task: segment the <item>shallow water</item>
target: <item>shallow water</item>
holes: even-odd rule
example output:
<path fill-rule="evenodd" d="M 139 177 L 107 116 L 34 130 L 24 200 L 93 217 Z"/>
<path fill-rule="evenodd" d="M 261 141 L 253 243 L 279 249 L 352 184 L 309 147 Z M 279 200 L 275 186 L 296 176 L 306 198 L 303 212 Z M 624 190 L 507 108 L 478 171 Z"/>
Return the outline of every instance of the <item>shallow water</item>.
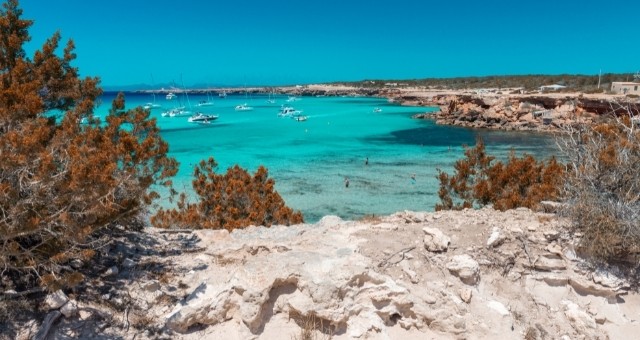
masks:
<path fill-rule="evenodd" d="M 533 133 L 493 131 L 434 125 L 433 120 L 412 120 L 411 115 L 435 110 L 431 108 L 398 106 L 379 98 L 349 97 L 302 97 L 299 101 L 287 102 L 285 96 L 276 97 L 276 104 L 266 103 L 267 96 L 229 96 L 225 99 L 214 98 L 214 106 L 198 108 L 194 105 L 207 96 L 188 96 L 193 110 L 220 115 L 211 125 L 198 125 L 187 122 L 187 117 L 162 117 L 161 112 L 176 105 L 180 99 L 183 105 L 189 106 L 185 97 L 168 101 L 162 96 L 156 96 L 156 102 L 163 105 L 162 109 L 152 111 L 152 116 L 157 118 L 163 136 L 170 144 L 170 154 L 181 162 L 180 170 L 174 182 L 178 188 L 189 188 L 194 164 L 213 155 L 218 164 L 220 173 L 235 164 L 254 172 L 260 164 L 267 167 L 271 178 L 276 180 L 276 188 L 290 207 L 302 211 L 306 221 L 313 222 L 325 215 L 331 214 L 351 219 L 373 214 L 380 215 L 402 210 L 432 210 L 438 201 L 437 169 L 451 172 L 454 161 L 463 156 L 462 144 L 473 145 L 477 136 L 482 136 L 490 153 L 504 158 L 512 149 L 519 153 L 526 152 L 538 157 L 545 157 L 555 152 L 554 139 L 549 135 Z M 303 122 L 276 116 L 282 104 L 291 105 L 310 118 Z M 126 94 L 127 109 L 154 100 L 150 94 Z M 115 94 L 105 93 L 103 103 L 95 112 L 101 117 L 106 113 Z M 235 111 L 234 107 L 243 102 L 255 108 L 251 111 Z M 345 177 L 349 179 L 349 188 L 345 187 Z M 377 106 L 382 112 L 372 112 Z"/>

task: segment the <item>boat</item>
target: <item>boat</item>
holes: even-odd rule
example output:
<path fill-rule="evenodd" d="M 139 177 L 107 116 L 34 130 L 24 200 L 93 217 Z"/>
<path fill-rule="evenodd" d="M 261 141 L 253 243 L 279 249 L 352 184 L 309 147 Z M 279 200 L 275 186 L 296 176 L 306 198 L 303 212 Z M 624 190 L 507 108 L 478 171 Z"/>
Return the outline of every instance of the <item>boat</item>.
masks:
<path fill-rule="evenodd" d="M 296 115 L 292 116 L 292 120 L 293 119 L 297 121 L 300 122 L 306 121 L 308 118 L 308 116 L 302 115 Z"/>
<path fill-rule="evenodd" d="M 225 91 L 221 91 L 223 92 L 218 93 L 218 97 L 221 98 L 225 98 L 227 97 L 227 93 Z"/>
<path fill-rule="evenodd" d="M 294 109 L 293 107 L 289 106 L 282 106 L 281 109 L 278 114 L 279 117 L 292 117 L 296 115 L 300 115 L 302 112 L 302 111 Z"/>
<path fill-rule="evenodd" d="M 374 114 L 375 113 L 382 112 L 382 109 L 376 107 L 376 108 L 373 109 Z"/>
<path fill-rule="evenodd" d="M 235 106 L 235 110 L 238 111 L 248 111 L 253 110 L 253 107 L 248 106 L 245 102 L 244 104 L 242 104 Z"/>
<path fill-rule="evenodd" d="M 206 114 L 198 112 L 188 118 L 188 122 L 193 123 L 205 124 L 209 124 L 213 121 L 217 119 L 218 119 L 219 115 Z"/>
<path fill-rule="evenodd" d="M 208 90 L 207 93 L 207 98 L 206 100 L 202 100 L 197 103 L 196 106 L 199 107 L 213 106 L 214 104 L 212 100 L 210 98 L 210 94 Z"/>
<path fill-rule="evenodd" d="M 191 115 L 191 112 L 185 109 L 185 107 L 178 107 L 171 109 L 162 113 L 162 117 L 176 117 L 187 116 Z"/>
<path fill-rule="evenodd" d="M 276 102 L 274 97 L 272 97 L 273 92 L 270 92 L 269 95 L 268 100 L 266 102 L 270 104 L 275 104 Z"/>
<path fill-rule="evenodd" d="M 166 96 L 167 101 L 168 100 L 171 100 L 175 98 L 176 96 L 173 92 L 169 92 Z"/>
<path fill-rule="evenodd" d="M 300 98 L 293 96 L 289 96 L 287 100 L 285 101 L 290 102 L 294 102 L 300 100 Z"/>

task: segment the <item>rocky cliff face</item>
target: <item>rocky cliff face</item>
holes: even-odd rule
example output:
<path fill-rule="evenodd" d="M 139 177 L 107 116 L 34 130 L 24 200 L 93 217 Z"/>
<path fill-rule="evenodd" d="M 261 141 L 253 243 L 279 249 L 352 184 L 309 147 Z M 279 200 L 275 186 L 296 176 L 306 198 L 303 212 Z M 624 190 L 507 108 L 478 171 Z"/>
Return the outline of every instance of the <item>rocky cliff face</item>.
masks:
<path fill-rule="evenodd" d="M 152 229 L 137 238 L 135 254 L 124 246 L 119 256 L 120 262 L 109 274 L 122 287 L 105 294 L 102 301 L 72 301 L 80 312 L 64 317 L 51 331 L 57 336 L 109 336 L 126 338 L 217 339 L 299 339 L 303 327 L 325 338 L 342 339 L 574 339 L 633 338 L 640 330 L 640 296 L 614 271 L 590 270 L 575 252 L 575 236 L 568 232 L 564 221 L 551 214 L 519 209 L 505 212 L 483 209 L 458 212 L 401 212 L 390 216 L 360 221 L 344 221 L 336 217 L 326 217 L 316 224 L 266 228 L 252 227 L 234 232 L 205 230 L 173 233 Z M 153 275 L 149 268 L 165 268 L 163 275 Z"/>

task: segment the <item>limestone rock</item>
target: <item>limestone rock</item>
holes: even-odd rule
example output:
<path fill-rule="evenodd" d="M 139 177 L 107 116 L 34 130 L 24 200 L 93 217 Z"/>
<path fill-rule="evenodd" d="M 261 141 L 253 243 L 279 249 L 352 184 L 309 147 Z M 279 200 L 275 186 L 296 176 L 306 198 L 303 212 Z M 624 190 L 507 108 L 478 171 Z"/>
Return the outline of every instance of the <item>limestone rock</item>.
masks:
<path fill-rule="evenodd" d="M 69 300 L 69 299 L 66 295 L 62 290 L 59 290 L 55 292 L 47 295 L 44 302 L 45 308 L 47 311 L 52 310 L 58 309 L 65 305 Z"/>
<path fill-rule="evenodd" d="M 505 236 L 501 233 L 499 228 L 495 227 L 494 227 L 491 234 L 488 239 L 486 243 L 487 247 L 496 247 L 503 243 L 504 239 L 505 241 Z"/>
<path fill-rule="evenodd" d="M 578 333 L 583 334 L 587 333 L 591 329 L 596 329 L 596 320 L 586 312 L 573 302 L 567 300 L 563 300 L 562 303 L 565 315 L 570 322 L 573 327 Z"/>
<path fill-rule="evenodd" d="M 566 266 L 562 258 L 555 256 L 551 255 L 549 256 L 541 256 L 535 261 L 534 268 L 538 270 L 548 271 L 561 270 L 566 269 Z"/>
<path fill-rule="evenodd" d="M 479 274 L 479 265 L 470 255 L 465 254 L 463 255 L 456 255 L 448 262 L 446 266 L 449 271 L 454 275 L 460 278 L 461 281 L 469 285 L 473 285 L 477 283 L 480 277 Z"/>
<path fill-rule="evenodd" d="M 470 303 L 472 297 L 472 293 L 471 289 L 467 288 L 462 288 L 460 291 L 460 299 L 466 303 Z"/>
<path fill-rule="evenodd" d="M 497 301 L 493 300 L 487 303 L 487 306 L 491 309 L 495 311 L 502 316 L 506 316 L 510 315 L 510 313 L 508 309 L 501 303 Z"/>
<path fill-rule="evenodd" d="M 78 312 L 78 307 L 76 301 L 72 300 L 69 300 L 65 305 L 60 308 L 60 312 L 66 317 L 70 317 L 75 316 Z"/>
<path fill-rule="evenodd" d="M 425 234 L 423 242 L 426 249 L 432 252 L 441 252 L 446 251 L 450 243 L 450 238 L 442 233 L 439 229 L 426 227 L 422 229 Z"/>
<path fill-rule="evenodd" d="M 103 273 L 103 277 L 104 275 L 105 277 L 118 275 L 119 271 L 118 267 L 116 266 L 112 266 Z"/>

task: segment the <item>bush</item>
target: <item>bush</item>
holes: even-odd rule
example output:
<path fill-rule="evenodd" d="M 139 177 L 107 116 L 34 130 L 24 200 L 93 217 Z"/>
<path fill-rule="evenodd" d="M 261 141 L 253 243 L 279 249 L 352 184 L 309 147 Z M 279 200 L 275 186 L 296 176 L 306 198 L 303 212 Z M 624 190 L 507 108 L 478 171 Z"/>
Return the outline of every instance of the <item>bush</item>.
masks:
<path fill-rule="evenodd" d="M 213 158 L 209 158 L 207 162 L 201 161 L 194 171 L 193 188 L 200 199 L 198 203 L 187 203 L 186 195 L 182 192 L 176 209 L 165 210 L 161 209 L 153 216 L 151 221 L 155 226 L 165 228 L 171 227 L 221 229 L 231 230 L 252 225 L 259 225 L 270 226 L 274 224 L 295 224 L 303 222 L 302 214 L 287 207 L 281 197 L 274 189 L 274 181 L 268 178 L 268 171 L 262 165 L 252 177 L 248 172 L 237 165 L 227 170 L 226 174 L 219 175 L 214 172 L 217 164 Z"/>
<path fill-rule="evenodd" d="M 97 78 L 80 79 L 77 69 L 70 65 L 75 58 L 73 41 L 69 41 L 60 57 L 55 54 L 60 40 L 59 34 L 54 34 L 29 60 L 22 46 L 29 40 L 28 29 L 33 21 L 22 19 L 17 0 L 10 0 L 3 4 L 0 13 L 0 120 L 0 203 L 0 265 L 11 282 L 5 284 L 23 287 L 33 285 L 36 279 L 51 289 L 77 283 L 82 280 L 82 275 L 74 272 L 68 264 L 75 259 L 85 260 L 93 256 L 97 245 L 96 233 L 137 216 L 158 194 L 147 191 L 151 185 L 176 173 L 177 163 L 166 155 L 168 146 L 160 137 L 155 121 L 149 119 L 149 112 L 139 109 L 124 111 L 124 97 L 120 95 L 103 125 L 93 117 L 94 103 L 101 93 Z M 59 119 L 52 115 L 56 112 L 64 113 Z"/>
<path fill-rule="evenodd" d="M 518 159 L 512 151 L 506 164 L 499 161 L 492 165 L 495 158 L 486 154 L 484 142 L 478 138 L 475 148 L 466 148 L 465 153 L 466 158 L 457 161 L 454 166 L 455 171 L 453 176 L 439 170 L 440 188 L 438 192 L 441 202 L 434 207 L 438 210 L 452 209 L 457 210 L 492 204 L 496 209 L 505 210 L 520 207 L 535 208 L 542 200 L 557 200 L 560 195 L 563 183 L 564 173 L 564 167 L 556 161 L 553 157 L 546 162 L 537 162 L 530 154 Z"/>
<path fill-rule="evenodd" d="M 580 126 L 569 129 L 567 138 L 561 140 L 561 147 L 568 160 L 568 174 L 565 190 L 567 205 L 566 213 L 573 223 L 574 230 L 583 234 L 579 245 L 582 252 L 598 261 L 614 262 L 627 259 L 629 255 L 637 254 L 640 250 L 640 175 L 637 171 L 640 167 L 640 134 L 638 122 L 627 115 L 620 118 L 612 118 L 593 126 Z M 622 108 L 628 113 L 632 112 L 632 108 Z"/>

